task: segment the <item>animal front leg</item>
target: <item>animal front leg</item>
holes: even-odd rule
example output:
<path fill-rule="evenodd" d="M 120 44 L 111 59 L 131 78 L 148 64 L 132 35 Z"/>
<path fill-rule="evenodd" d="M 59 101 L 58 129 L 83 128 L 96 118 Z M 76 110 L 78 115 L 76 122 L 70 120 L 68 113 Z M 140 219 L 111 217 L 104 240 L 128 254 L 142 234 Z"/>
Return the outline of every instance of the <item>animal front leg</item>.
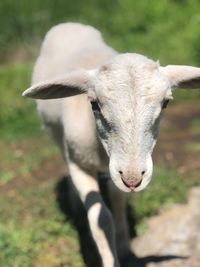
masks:
<path fill-rule="evenodd" d="M 73 183 L 77 190 L 84 205 L 86 209 L 89 223 L 93 238 L 96 244 L 103 263 L 103 267 L 120 267 L 118 260 L 116 251 L 115 240 L 115 236 L 112 216 L 109 210 L 102 199 L 99 189 L 98 183 L 94 175 L 90 174 L 82 169 L 74 163 L 70 162 L 69 164 L 69 168 Z"/>
<path fill-rule="evenodd" d="M 129 242 L 130 238 L 129 234 L 129 230 L 126 211 L 127 205 L 127 199 L 125 194 L 121 191 L 110 181 L 109 184 L 109 199 L 111 204 L 113 216 L 114 218 L 116 233 L 116 241 L 118 254 L 120 258 L 122 260 L 129 256 L 131 252 L 130 251 L 130 247 Z"/>

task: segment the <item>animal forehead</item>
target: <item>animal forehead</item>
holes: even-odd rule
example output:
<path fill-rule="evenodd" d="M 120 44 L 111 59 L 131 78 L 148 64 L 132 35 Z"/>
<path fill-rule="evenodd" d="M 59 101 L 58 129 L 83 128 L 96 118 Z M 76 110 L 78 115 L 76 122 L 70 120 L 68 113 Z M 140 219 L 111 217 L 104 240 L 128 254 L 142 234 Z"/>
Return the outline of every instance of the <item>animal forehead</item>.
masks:
<path fill-rule="evenodd" d="M 121 70 L 128 71 L 131 67 L 133 72 L 135 71 L 135 72 L 143 70 L 144 72 L 145 68 L 147 72 L 150 71 L 150 72 L 156 69 L 158 69 L 159 64 L 150 59 L 147 58 L 147 57 L 137 54 L 131 53 L 128 53 L 124 54 L 120 54 L 116 56 L 100 68 L 100 73 L 103 74 L 111 74 L 117 71 Z"/>
<path fill-rule="evenodd" d="M 169 82 L 163 74 L 159 70 L 159 64 L 141 55 L 135 54 L 122 54 L 117 56 L 111 61 L 107 63 L 101 67 L 99 72 L 97 85 L 100 89 L 100 95 L 102 96 L 106 94 L 106 96 L 120 94 L 143 95 L 154 94 L 161 97 L 164 96 L 165 92 L 170 88 Z"/>

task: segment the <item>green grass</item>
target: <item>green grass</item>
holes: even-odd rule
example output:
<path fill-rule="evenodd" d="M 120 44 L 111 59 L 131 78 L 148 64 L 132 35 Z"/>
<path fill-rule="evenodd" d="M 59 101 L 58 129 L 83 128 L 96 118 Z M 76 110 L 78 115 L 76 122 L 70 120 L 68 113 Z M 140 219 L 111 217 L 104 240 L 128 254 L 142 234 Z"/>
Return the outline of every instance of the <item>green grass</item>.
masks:
<path fill-rule="evenodd" d="M 18 190 L 16 194 L 1 195 L 1 204 L 0 213 L 1 217 L 0 230 L 0 258 L 1 266 L 12 267 L 26 267 L 35 266 L 35 264 L 42 264 L 39 266 L 71 266 L 75 267 L 82 266 L 80 255 L 78 252 L 78 243 L 75 230 L 73 228 L 69 223 L 65 223 L 63 215 L 59 211 L 57 207 L 52 193 L 54 184 L 50 181 L 36 185 L 38 186 L 33 185 L 25 190 L 23 188 Z"/>
<path fill-rule="evenodd" d="M 186 151 L 199 152 L 200 152 L 200 143 L 198 142 L 194 143 L 196 142 L 191 142 L 193 143 L 189 143 L 185 145 L 185 147 Z"/>
<path fill-rule="evenodd" d="M 190 90 L 184 89 L 177 89 L 173 91 L 174 100 L 176 100 L 173 102 L 178 101 L 185 101 L 183 102 L 190 101 L 195 101 L 198 106 L 198 103 L 200 99 L 200 90 L 196 89 L 188 89 Z"/>
<path fill-rule="evenodd" d="M 0 244 L 0 251 L 1 249 L 0 257 L 0 261 L 3 266 L 11 267 L 14 266 L 18 267 L 23 266 L 30 266 L 30 261 L 33 261 L 36 251 L 40 250 L 41 249 L 37 241 L 38 241 L 33 230 L 31 231 L 27 231 L 27 229 L 19 228 L 14 224 L 16 223 L 9 223 L 9 225 L 0 225 L 0 237 L 1 235 Z M 37 244 L 33 247 L 33 243 Z"/>
<path fill-rule="evenodd" d="M 28 99 L 22 98 L 21 94 L 30 84 L 30 80 L 32 68 L 32 64 L 25 63 L 23 64 L 8 65 L 0 68 L 0 126 L 0 138 L 6 139 L 8 140 L 20 138 L 27 136 L 34 135 L 39 130 L 40 124 L 35 110 L 35 105 L 34 101 Z"/>
<path fill-rule="evenodd" d="M 16 49 L 32 50 L 33 44 L 38 43 L 50 27 L 58 23 L 65 21 L 78 21 L 92 25 L 100 29 L 103 33 L 107 41 L 117 49 L 121 51 L 136 51 L 147 55 L 156 59 L 160 59 L 162 64 L 170 63 L 195 64 L 200 64 L 199 34 L 200 19 L 199 12 L 200 4 L 198 0 L 167 0 L 137 1 L 127 0 L 121 1 L 109 0 L 88 0 L 84 1 L 78 0 L 75 2 L 72 0 L 65 1 L 59 0 L 36 0 L 32 2 L 25 0 L 19 0 L 17 3 L 10 0 L 2 0 L 0 3 L 0 20 L 1 24 L 0 41 L 1 50 L 0 57 L 6 59 L 10 52 Z"/>
<path fill-rule="evenodd" d="M 193 119 L 190 126 L 191 128 L 191 132 L 194 134 L 200 134 L 200 118 L 197 118 Z"/>
<path fill-rule="evenodd" d="M 0 142 L 0 147 L 2 152 L 0 155 L 0 187 L 10 182 L 19 177 L 22 179 L 26 178 L 26 180 L 30 179 L 31 175 L 34 171 L 38 169 L 38 166 L 41 166 L 43 162 L 48 160 L 52 160 L 53 157 L 57 156 L 59 152 L 57 147 L 53 145 L 43 133 L 39 132 L 36 136 L 32 137 L 26 137 L 26 140 L 17 139 L 17 141 L 12 139 L 3 143 L 3 146 Z"/>

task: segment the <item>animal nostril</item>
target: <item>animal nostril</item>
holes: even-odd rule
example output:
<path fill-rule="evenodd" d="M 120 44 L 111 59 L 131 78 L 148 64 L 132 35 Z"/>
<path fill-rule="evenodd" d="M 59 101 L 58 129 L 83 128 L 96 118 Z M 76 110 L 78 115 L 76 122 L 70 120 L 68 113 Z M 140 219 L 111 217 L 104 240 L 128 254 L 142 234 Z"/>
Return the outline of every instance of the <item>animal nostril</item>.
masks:
<path fill-rule="evenodd" d="M 120 169 L 119 174 L 122 175 L 123 175 L 123 173 Z"/>
<path fill-rule="evenodd" d="M 145 173 L 145 171 L 142 171 L 141 173 L 142 177 Z"/>
<path fill-rule="evenodd" d="M 134 185 L 136 188 L 140 186 L 142 182 L 142 180 L 141 180 L 136 184 Z"/>

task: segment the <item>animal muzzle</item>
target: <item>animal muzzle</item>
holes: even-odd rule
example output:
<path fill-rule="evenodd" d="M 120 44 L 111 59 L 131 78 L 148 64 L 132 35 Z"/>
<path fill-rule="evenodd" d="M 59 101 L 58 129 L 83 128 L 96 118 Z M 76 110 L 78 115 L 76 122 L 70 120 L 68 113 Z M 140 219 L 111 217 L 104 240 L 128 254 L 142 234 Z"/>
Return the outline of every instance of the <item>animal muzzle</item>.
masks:
<path fill-rule="evenodd" d="M 142 181 L 142 179 L 138 180 L 140 179 L 127 179 L 129 180 L 122 178 L 124 177 L 121 177 L 122 181 L 123 181 L 124 185 L 131 189 L 131 191 L 133 191 L 138 187 L 141 185 Z"/>
<path fill-rule="evenodd" d="M 125 175 L 124 172 L 120 170 L 119 172 L 121 179 L 125 186 L 126 186 L 132 190 L 130 191 L 134 191 L 135 189 L 136 188 L 140 186 L 142 182 L 144 174 L 145 174 L 145 173 L 144 169 L 142 172 L 137 171 L 137 173 L 134 173 L 134 175 L 128 172 L 125 172 Z"/>
<path fill-rule="evenodd" d="M 149 156 L 144 164 L 144 162 L 142 163 L 143 167 L 138 167 L 134 164 L 125 165 L 121 165 L 121 168 L 119 168 L 118 162 L 113 160 L 110 161 L 110 171 L 111 177 L 113 181 L 116 185 L 117 187 L 126 192 L 138 192 L 144 189 L 149 183 L 151 179 L 152 175 L 153 166 L 151 156 Z"/>

